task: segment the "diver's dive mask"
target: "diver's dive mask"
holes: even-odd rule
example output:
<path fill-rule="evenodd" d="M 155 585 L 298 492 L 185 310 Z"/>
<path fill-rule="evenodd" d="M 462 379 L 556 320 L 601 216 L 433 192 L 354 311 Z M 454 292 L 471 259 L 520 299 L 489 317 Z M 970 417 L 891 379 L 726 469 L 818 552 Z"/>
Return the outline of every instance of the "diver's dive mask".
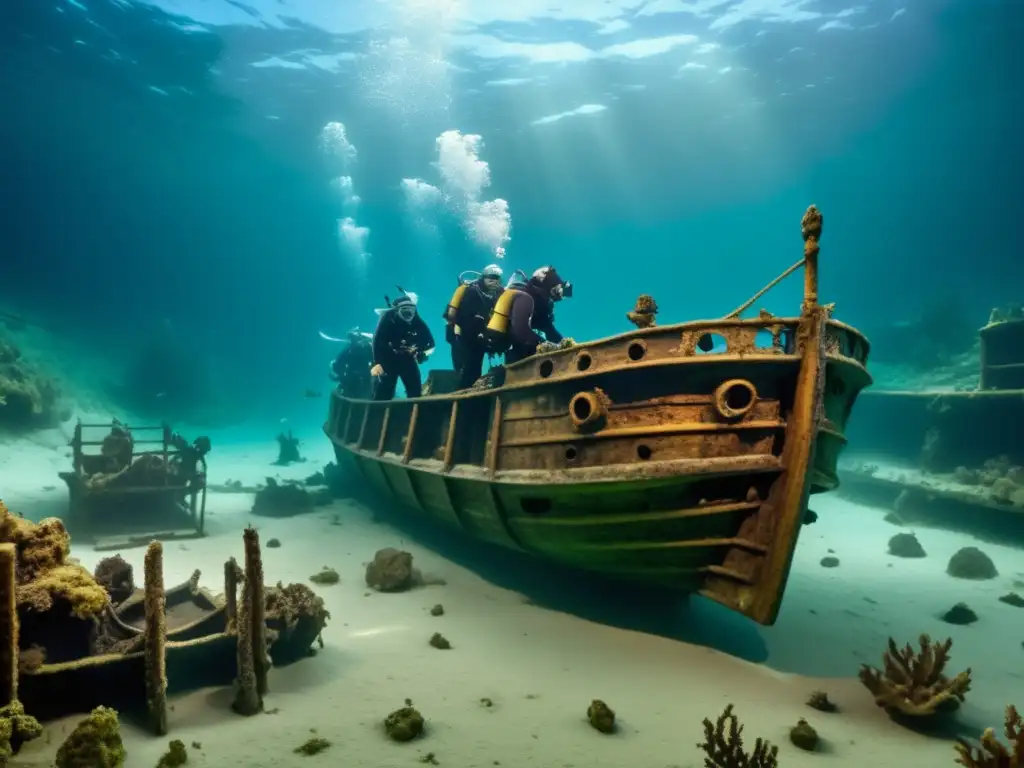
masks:
<path fill-rule="evenodd" d="M 395 308 L 395 312 L 400 319 L 408 323 L 412 321 L 416 314 L 416 307 L 410 303 L 403 303 L 397 305 Z"/>

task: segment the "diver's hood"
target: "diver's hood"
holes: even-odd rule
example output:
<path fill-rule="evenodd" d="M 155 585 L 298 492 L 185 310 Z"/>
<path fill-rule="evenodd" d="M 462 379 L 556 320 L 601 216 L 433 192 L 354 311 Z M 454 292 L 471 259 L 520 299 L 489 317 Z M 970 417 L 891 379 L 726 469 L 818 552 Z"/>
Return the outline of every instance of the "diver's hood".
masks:
<path fill-rule="evenodd" d="M 405 304 L 410 304 L 414 307 L 418 307 L 418 294 L 404 290 L 401 286 L 396 286 L 401 293 L 394 301 L 390 300 L 385 294 L 385 302 L 387 306 L 383 308 L 376 308 L 374 311 L 377 315 L 379 319 L 392 309 Z"/>

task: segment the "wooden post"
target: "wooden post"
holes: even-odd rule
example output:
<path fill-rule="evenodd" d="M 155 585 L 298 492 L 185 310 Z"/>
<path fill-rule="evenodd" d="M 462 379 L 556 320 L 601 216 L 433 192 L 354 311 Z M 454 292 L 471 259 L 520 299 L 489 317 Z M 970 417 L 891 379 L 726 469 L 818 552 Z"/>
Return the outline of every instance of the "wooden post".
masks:
<path fill-rule="evenodd" d="M 488 445 L 486 467 L 489 475 L 493 478 L 496 474 L 501 436 L 501 428 L 503 416 L 503 404 L 500 396 L 495 396 L 493 408 L 493 417 L 489 437 L 490 441 Z"/>
<path fill-rule="evenodd" d="M 167 734 L 166 667 L 166 630 L 165 597 L 162 562 L 162 544 L 157 540 L 149 544 L 144 559 L 145 593 L 144 601 L 145 621 L 144 648 L 147 704 L 151 728 L 155 734 L 161 736 Z"/>
<path fill-rule="evenodd" d="M 455 400 L 452 404 L 452 410 L 450 416 L 447 435 L 444 449 L 443 462 L 443 471 L 447 472 L 452 469 L 454 462 L 454 445 L 456 437 L 457 423 L 460 400 Z"/>
<path fill-rule="evenodd" d="M 261 698 L 267 693 L 268 687 L 267 677 L 270 664 L 267 651 L 265 613 L 264 581 L 258 532 L 249 526 L 244 533 L 245 567 L 245 585 L 249 610 L 248 620 L 251 626 L 250 634 L 257 695 Z"/>
<path fill-rule="evenodd" d="M 408 425 L 408 429 L 403 450 L 402 463 L 407 464 L 411 459 L 413 451 L 420 406 L 418 402 L 413 404 L 410 419 Z"/>
<path fill-rule="evenodd" d="M 801 221 L 802 236 L 804 241 L 804 298 L 802 310 L 805 314 L 818 303 L 818 257 L 820 249 L 819 244 L 822 233 L 823 223 L 823 216 L 815 205 L 811 205 L 807 209 Z"/>
<path fill-rule="evenodd" d="M 384 414 L 383 421 L 378 441 L 376 455 L 381 456 L 384 452 L 391 414 L 392 413 L 393 405 L 389 404 L 384 406 Z"/>
<path fill-rule="evenodd" d="M 226 632 L 231 633 L 237 630 L 237 618 L 238 612 L 237 597 L 239 568 L 235 558 L 230 558 L 224 566 Z"/>
<path fill-rule="evenodd" d="M 15 544 L 5 543 L 0 545 L 0 707 L 4 707 L 17 701 L 18 683 L 19 639 L 16 599 L 16 567 L 17 553 Z"/>

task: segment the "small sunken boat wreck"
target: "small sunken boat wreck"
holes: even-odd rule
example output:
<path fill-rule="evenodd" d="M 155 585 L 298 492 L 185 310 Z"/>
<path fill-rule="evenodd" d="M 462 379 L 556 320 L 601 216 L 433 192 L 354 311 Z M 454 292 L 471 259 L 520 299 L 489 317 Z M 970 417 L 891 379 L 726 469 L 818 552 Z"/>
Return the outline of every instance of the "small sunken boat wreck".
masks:
<path fill-rule="evenodd" d="M 1024 308 L 1020 304 L 994 308 L 977 336 L 978 364 L 971 387 L 960 389 L 927 388 L 918 390 L 889 388 L 873 390 L 859 402 L 856 435 L 857 457 L 849 456 L 842 469 L 844 493 L 858 501 L 891 509 L 893 522 L 960 531 L 1001 543 L 1024 543 L 1024 444 L 1020 426 L 1024 421 Z"/>
<path fill-rule="evenodd" d="M 500 386 L 443 393 L 444 376 L 431 376 L 429 396 L 383 402 L 349 399 L 334 391 L 324 431 L 334 444 L 340 467 L 350 469 L 376 489 L 417 512 L 482 540 L 567 565 L 643 584 L 703 595 L 766 625 L 775 622 L 809 495 L 837 488 L 836 466 L 854 401 L 871 380 L 866 368 L 869 343 L 857 330 L 831 318 L 832 308 L 818 302 L 818 261 L 822 216 L 812 205 L 803 218 L 804 257 L 727 318 L 645 328 L 535 356 L 506 367 Z M 798 317 L 782 318 L 763 312 L 754 320 L 739 316 L 781 279 L 804 266 L 804 300 Z"/>

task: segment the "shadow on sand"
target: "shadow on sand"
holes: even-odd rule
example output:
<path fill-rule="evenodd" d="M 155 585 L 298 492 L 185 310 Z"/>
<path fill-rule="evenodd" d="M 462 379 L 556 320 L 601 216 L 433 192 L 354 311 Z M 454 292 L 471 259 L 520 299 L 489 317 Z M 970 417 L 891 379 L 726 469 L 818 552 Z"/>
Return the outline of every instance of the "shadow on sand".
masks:
<path fill-rule="evenodd" d="M 350 498 L 371 513 L 376 521 L 391 525 L 412 540 L 501 587 L 521 594 L 532 604 L 602 624 L 664 637 L 711 648 L 756 663 L 764 662 L 768 656 L 767 648 L 755 624 L 717 604 L 697 596 L 682 596 L 676 593 L 623 583 L 599 575 L 546 562 L 534 557 L 470 539 L 466 536 L 419 518 L 420 513 L 407 513 L 397 503 L 364 494 L 355 494 Z"/>

